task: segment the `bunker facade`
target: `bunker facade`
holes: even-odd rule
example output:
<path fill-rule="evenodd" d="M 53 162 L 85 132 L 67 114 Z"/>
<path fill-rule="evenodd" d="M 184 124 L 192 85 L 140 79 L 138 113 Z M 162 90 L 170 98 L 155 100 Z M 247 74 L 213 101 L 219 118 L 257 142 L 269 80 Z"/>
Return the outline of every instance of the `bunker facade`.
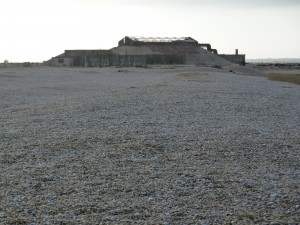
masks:
<path fill-rule="evenodd" d="M 108 50 L 67 50 L 62 54 L 55 57 L 48 61 L 48 64 L 54 66 L 66 66 L 89 67 L 123 66 L 142 66 L 154 64 L 172 64 L 195 65 L 218 64 L 218 62 L 222 64 L 233 63 L 245 65 L 245 56 L 237 53 L 233 55 L 218 54 L 217 50 L 212 48 L 210 44 L 205 43 L 201 43 L 190 37 L 136 37 L 126 36 L 118 42 L 118 46 Z"/>

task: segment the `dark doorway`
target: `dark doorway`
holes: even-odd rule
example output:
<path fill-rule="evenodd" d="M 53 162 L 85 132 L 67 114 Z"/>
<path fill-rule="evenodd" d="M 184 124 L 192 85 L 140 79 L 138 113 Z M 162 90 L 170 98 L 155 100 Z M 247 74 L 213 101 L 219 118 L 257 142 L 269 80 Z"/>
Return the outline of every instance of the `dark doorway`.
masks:
<path fill-rule="evenodd" d="M 80 66 L 80 57 L 76 56 L 78 57 L 74 57 L 73 66 Z"/>

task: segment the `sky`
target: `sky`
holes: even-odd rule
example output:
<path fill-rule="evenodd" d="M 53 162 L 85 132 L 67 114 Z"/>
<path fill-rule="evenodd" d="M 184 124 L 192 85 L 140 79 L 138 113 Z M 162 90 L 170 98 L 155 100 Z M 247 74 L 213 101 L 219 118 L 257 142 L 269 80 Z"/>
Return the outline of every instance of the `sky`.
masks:
<path fill-rule="evenodd" d="M 42 62 L 62 53 L 67 49 L 109 49 L 116 46 L 124 36 L 162 37 L 192 37 L 200 43 L 209 43 L 222 54 L 234 54 L 237 48 L 241 54 L 246 54 L 246 59 L 263 58 L 300 58 L 300 0 L 154 0 L 26 0 L 0 0 L 0 63 L 6 60 L 10 62 Z"/>

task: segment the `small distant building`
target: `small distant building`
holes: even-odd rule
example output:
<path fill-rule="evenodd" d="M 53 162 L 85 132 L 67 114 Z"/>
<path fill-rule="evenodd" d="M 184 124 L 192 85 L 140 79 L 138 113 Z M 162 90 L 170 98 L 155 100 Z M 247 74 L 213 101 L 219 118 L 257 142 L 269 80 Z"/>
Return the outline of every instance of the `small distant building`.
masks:
<path fill-rule="evenodd" d="M 48 60 L 49 65 L 54 66 L 73 66 L 73 58 L 71 57 L 67 57 L 66 58 L 65 53 L 59 55 L 55 57 L 53 57 L 49 62 Z"/>
<path fill-rule="evenodd" d="M 126 36 L 118 42 L 118 46 L 108 50 L 67 50 L 62 54 L 55 57 L 48 61 L 48 64 L 54 66 L 66 66 L 89 67 L 122 66 L 142 66 L 150 64 L 174 64 L 199 65 L 216 64 L 220 63 L 223 65 L 230 62 L 245 65 L 245 55 L 241 55 L 237 53 L 233 55 L 218 54 L 217 50 L 212 48 L 210 44 L 202 44 L 190 37 L 138 37 Z"/>

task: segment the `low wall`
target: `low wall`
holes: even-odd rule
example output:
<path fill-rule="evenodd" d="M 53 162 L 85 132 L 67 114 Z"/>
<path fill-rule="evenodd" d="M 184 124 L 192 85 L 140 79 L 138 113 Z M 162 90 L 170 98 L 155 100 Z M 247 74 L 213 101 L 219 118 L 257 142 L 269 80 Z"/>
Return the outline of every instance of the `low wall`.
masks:
<path fill-rule="evenodd" d="M 223 54 L 219 54 L 219 56 L 227 60 L 227 61 L 231 61 L 230 62 L 242 65 L 245 65 L 245 55 L 235 55 L 237 54 L 231 55 Z"/>

